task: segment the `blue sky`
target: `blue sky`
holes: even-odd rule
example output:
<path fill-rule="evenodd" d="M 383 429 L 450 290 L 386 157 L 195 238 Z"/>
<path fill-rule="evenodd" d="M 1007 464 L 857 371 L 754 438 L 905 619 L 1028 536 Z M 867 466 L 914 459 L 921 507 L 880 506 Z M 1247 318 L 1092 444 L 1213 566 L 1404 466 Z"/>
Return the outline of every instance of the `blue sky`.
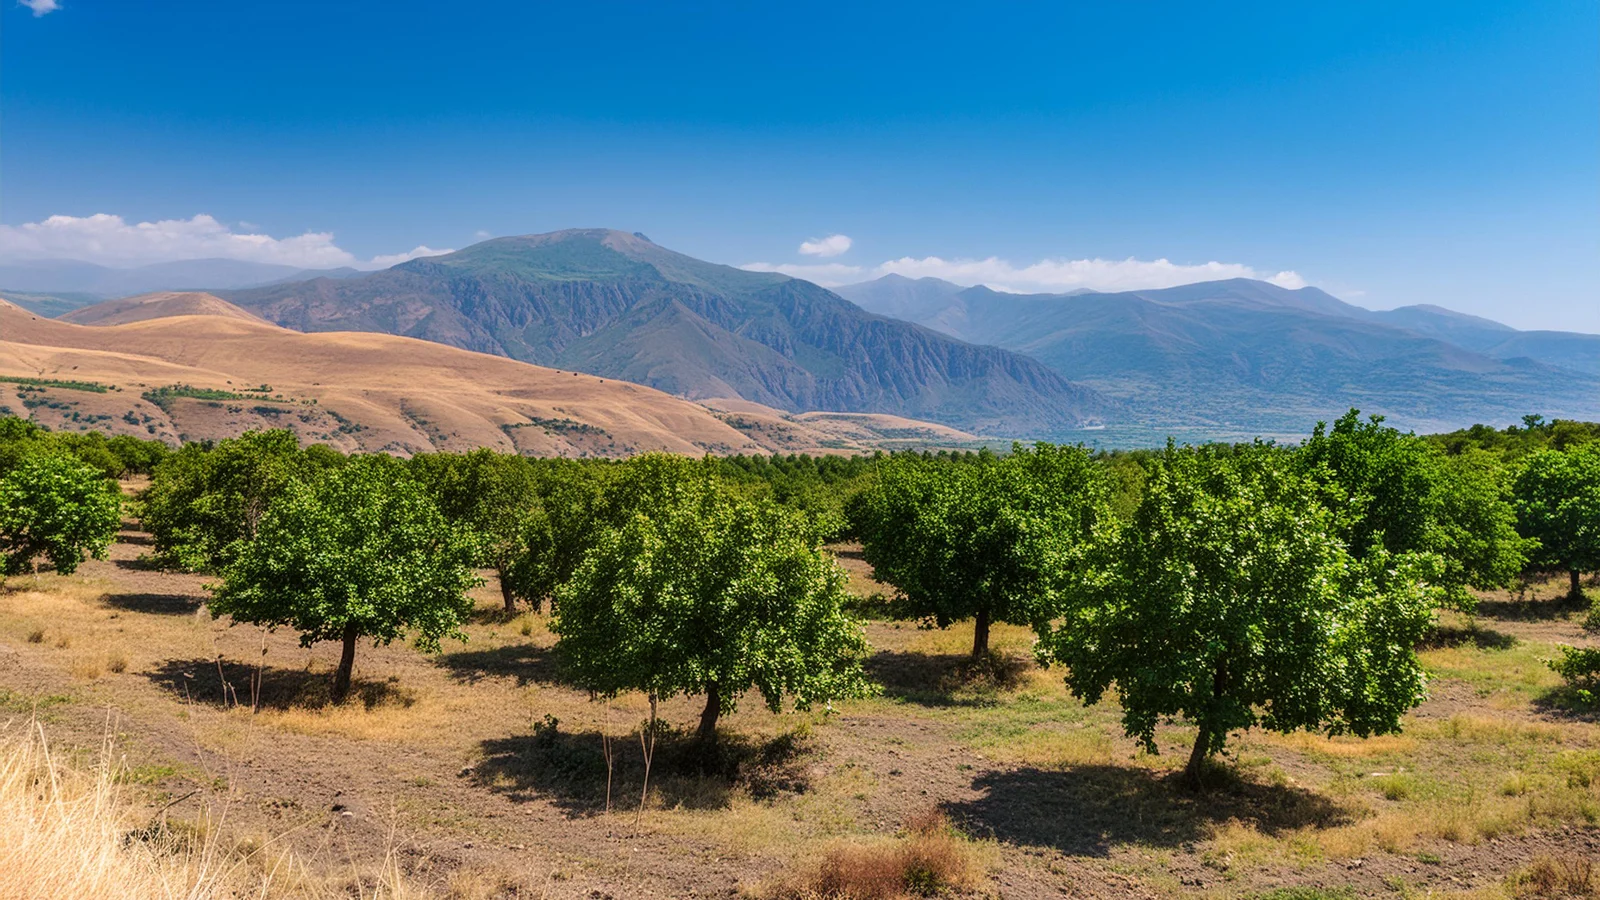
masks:
<path fill-rule="evenodd" d="M 1523 326 L 1600 331 L 1600 5 L 1592 1 L 1385 3 L 806 4 L 584 4 L 9 0 L 0 14 L 0 255 L 74 256 L 122 265 L 201 253 L 297 263 L 344 262 L 467 245 L 480 237 L 595 225 L 641 231 L 672 249 L 731 264 L 763 263 L 838 283 L 890 271 L 946 275 L 1019 289 L 1140 286 L 1242 273 L 1319 285 L 1369 307 L 1433 302 Z"/>

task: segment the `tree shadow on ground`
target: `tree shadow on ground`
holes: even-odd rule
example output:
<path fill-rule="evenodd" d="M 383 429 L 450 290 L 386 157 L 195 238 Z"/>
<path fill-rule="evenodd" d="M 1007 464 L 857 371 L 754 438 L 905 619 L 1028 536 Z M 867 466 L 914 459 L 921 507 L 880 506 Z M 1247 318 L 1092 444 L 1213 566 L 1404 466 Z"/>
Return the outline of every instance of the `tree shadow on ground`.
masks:
<path fill-rule="evenodd" d="M 1491 628 L 1482 627 L 1475 621 L 1465 625 L 1438 625 L 1418 644 L 1418 649 L 1433 649 L 1471 645 L 1479 649 L 1492 650 L 1506 650 L 1516 645 L 1517 637 Z"/>
<path fill-rule="evenodd" d="M 154 540 L 153 535 L 145 532 L 132 530 L 122 530 L 118 535 L 116 539 L 118 543 L 143 546 L 154 546 Z"/>
<path fill-rule="evenodd" d="M 944 810 L 971 832 L 1026 846 L 1053 848 L 1069 855 L 1106 857 L 1117 844 L 1133 844 L 1169 848 L 1205 839 L 1211 827 L 1234 819 L 1269 835 L 1307 827 L 1325 828 L 1350 822 L 1349 812 L 1326 798 L 1302 788 L 1266 785 L 1242 780 L 1228 772 L 1214 774 L 1216 785 L 1197 792 L 1182 786 L 1179 773 L 1163 774 L 1135 767 L 1096 765 L 1057 770 L 1026 768 L 985 773 L 973 782 L 985 795 L 975 800 L 944 804 Z"/>
<path fill-rule="evenodd" d="M 334 706 L 331 699 L 332 673 L 264 666 L 259 669 L 243 663 L 215 659 L 196 658 L 165 661 L 148 675 L 153 683 L 186 700 L 224 708 L 239 706 L 279 710 L 297 709 L 312 710 Z M 399 686 L 394 679 L 383 681 L 356 677 L 352 682 L 347 705 L 358 704 L 368 709 L 386 705 L 410 706 L 416 699 L 411 692 Z"/>
<path fill-rule="evenodd" d="M 204 598 L 188 594 L 164 593 L 119 593 L 106 595 L 104 599 L 108 605 L 121 610 L 140 613 L 162 615 L 191 615 L 196 613 L 204 603 Z"/>
<path fill-rule="evenodd" d="M 549 716 L 528 735 L 485 740 L 479 745 L 484 759 L 463 773 L 477 784 L 520 803 L 544 798 L 574 817 L 600 815 L 607 810 L 608 782 L 610 807 L 614 811 L 637 809 L 644 780 L 644 756 L 639 729 L 610 737 L 611 765 L 607 766 L 606 745 L 600 731 L 561 732 L 558 721 Z M 808 748 L 806 740 L 792 733 L 764 741 L 722 733 L 716 758 L 706 759 L 692 733 L 660 726 L 649 775 L 650 805 L 695 810 L 726 809 L 737 794 L 763 800 L 786 794 L 803 794 L 811 787 L 802 759 Z"/>
<path fill-rule="evenodd" d="M 927 707 L 988 707 L 999 702 L 999 694 L 1019 686 L 1028 671 L 1035 667 L 1033 661 L 1021 656 L 993 651 L 976 661 L 968 654 L 932 654 L 903 651 L 880 650 L 866 660 L 866 673 L 881 686 L 886 697 Z"/>
<path fill-rule="evenodd" d="M 1512 598 L 1500 600 L 1483 599 L 1478 602 L 1476 612 L 1479 617 L 1512 621 L 1540 621 L 1567 618 L 1588 608 L 1589 601 L 1584 597 L 1574 597 L 1566 593 L 1542 599 L 1520 599 Z"/>
<path fill-rule="evenodd" d="M 1600 699 L 1596 699 L 1592 691 L 1586 694 L 1576 687 L 1564 684 L 1546 690 L 1533 700 L 1533 705 L 1543 717 L 1556 720 L 1600 723 Z"/>
<path fill-rule="evenodd" d="M 479 650 L 467 650 L 443 653 L 438 658 L 438 664 L 447 669 L 453 679 L 469 684 L 492 678 L 514 678 L 519 687 L 533 683 L 554 684 L 560 682 L 559 668 L 552 648 L 538 646 L 526 642 Z"/>

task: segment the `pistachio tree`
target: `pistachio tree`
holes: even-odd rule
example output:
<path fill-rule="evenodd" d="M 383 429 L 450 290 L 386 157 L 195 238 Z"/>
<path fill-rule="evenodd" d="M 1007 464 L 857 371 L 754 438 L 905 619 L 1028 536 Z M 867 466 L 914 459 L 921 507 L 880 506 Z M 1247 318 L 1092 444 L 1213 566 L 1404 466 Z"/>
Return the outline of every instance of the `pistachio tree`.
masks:
<path fill-rule="evenodd" d="M 1332 511 L 1335 532 L 1353 555 L 1362 558 L 1372 554 L 1433 553 L 1443 565 L 1432 585 L 1438 605 L 1470 610 L 1475 601 L 1467 588 L 1488 589 L 1505 586 L 1523 569 L 1531 544 L 1517 533 L 1517 516 L 1498 466 L 1489 454 L 1476 452 L 1448 455 L 1429 441 L 1384 425 L 1382 416 L 1363 418 L 1353 409 L 1328 428 L 1320 424 L 1294 457 L 1297 470 L 1319 487 L 1320 498 Z"/>
<path fill-rule="evenodd" d="M 118 485 L 92 466 L 60 451 L 28 453 L 0 479 L 0 552 L 3 556 L 3 573 L 9 575 L 25 572 L 39 556 L 47 557 L 58 573 L 70 575 L 87 555 L 102 559 L 121 524 L 121 497 Z"/>
<path fill-rule="evenodd" d="M 452 524 L 472 531 L 482 554 L 479 563 L 496 570 L 505 610 L 514 611 L 517 599 L 535 599 L 523 592 L 513 574 L 527 550 L 523 535 L 531 518 L 541 512 L 538 479 L 532 464 L 522 457 L 481 449 L 464 454 L 424 454 L 412 459 L 411 468 Z"/>
<path fill-rule="evenodd" d="M 1600 451 L 1595 444 L 1587 444 L 1564 451 L 1551 449 L 1537 451 L 1524 461 L 1515 479 L 1514 486 L 1518 525 L 1524 535 L 1538 542 L 1531 560 L 1535 566 L 1564 570 L 1569 574 L 1572 597 L 1581 597 L 1580 577 L 1583 572 L 1600 569 Z"/>
<path fill-rule="evenodd" d="M 1316 488 L 1292 473 L 1282 452 L 1260 445 L 1226 457 L 1169 448 L 1152 470 L 1146 492 L 1131 521 L 1101 530 L 1085 567 L 1064 583 L 1061 617 L 1040 627 L 1040 661 L 1065 667 L 1067 686 L 1090 705 L 1114 687 L 1121 702 L 1125 731 L 1154 753 L 1158 724 L 1182 720 L 1197 727 L 1185 777 L 1198 783 L 1205 759 L 1224 748 L 1228 733 L 1259 726 L 1283 733 L 1303 728 L 1365 736 L 1399 730 L 1401 716 L 1424 698 L 1425 678 L 1413 648 L 1432 623 L 1432 601 L 1423 583 L 1440 571 L 1437 557 L 1425 554 L 1390 554 L 1378 547 L 1358 559 L 1345 550 L 1334 516 L 1318 502 Z"/>
<path fill-rule="evenodd" d="M 853 500 L 850 511 L 867 561 L 873 565 L 876 577 L 898 589 L 910 614 L 930 618 L 941 628 L 968 617 L 974 619 L 973 657 L 986 654 L 992 622 L 1030 625 L 1052 614 L 1052 585 L 1096 522 L 1108 515 L 1104 475 L 1083 449 L 1040 444 L 1032 448 L 1016 446 L 1009 456 L 961 463 L 908 454 L 884 460 L 876 481 Z"/>
<path fill-rule="evenodd" d="M 381 646 L 412 632 L 418 648 L 436 652 L 442 637 L 457 637 L 474 604 L 465 592 L 479 582 L 471 568 L 479 552 L 470 534 L 451 525 L 401 463 L 389 456 L 357 456 L 343 467 L 327 470 L 311 481 L 296 481 L 265 511 L 251 540 L 242 543 L 223 570 L 223 582 L 213 589 L 212 614 L 271 627 L 287 626 L 299 632 L 302 646 L 335 639 L 343 645 L 331 692 L 335 703 L 348 695 L 358 641 L 364 637 Z"/>
<path fill-rule="evenodd" d="M 568 582 L 557 590 L 558 603 L 550 627 L 558 636 L 557 651 L 569 676 L 578 684 L 605 698 L 639 690 L 655 701 L 682 695 L 706 696 L 697 734 L 707 755 L 715 748 L 717 722 L 753 689 L 775 713 L 787 700 L 800 708 L 866 692 L 862 663 L 867 648 L 861 629 L 843 613 L 845 575 L 830 556 L 819 548 L 810 522 L 767 501 L 738 500 L 720 489 L 704 466 L 648 456 L 634 471 L 625 473 L 609 490 L 614 504 L 633 510 L 621 523 L 601 527 L 594 545 Z"/>

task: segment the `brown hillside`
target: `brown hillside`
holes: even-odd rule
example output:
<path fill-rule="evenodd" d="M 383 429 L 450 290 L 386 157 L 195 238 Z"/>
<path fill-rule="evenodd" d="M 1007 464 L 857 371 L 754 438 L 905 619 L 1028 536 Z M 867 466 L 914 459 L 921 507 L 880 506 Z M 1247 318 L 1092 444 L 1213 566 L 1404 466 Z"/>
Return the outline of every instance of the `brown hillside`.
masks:
<path fill-rule="evenodd" d="M 207 315 L 236 318 L 259 322 L 266 322 L 247 311 L 209 293 L 197 292 L 158 292 L 112 300 L 71 311 L 59 317 L 60 321 L 84 325 L 109 326 L 160 318 L 187 315 Z"/>
<path fill-rule="evenodd" d="M 0 379 L 39 379 L 115 385 L 103 394 L 56 384 L 7 383 L 0 392 L 0 410 L 28 416 L 51 428 L 93 428 L 170 440 L 220 438 L 263 427 L 290 427 L 308 441 L 325 442 L 347 451 L 413 452 L 484 447 L 535 455 L 617 456 L 657 449 L 687 454 L 867 450 L 869 443 L 799 422 L 769 409 L 748 421 L 640 385 L 550 369 L 419 340 L 375 333 L 298 333 L 253 319 L 213 315 L 166 316 L 116 325 L 90 326 L 43 318 L 0 300 Z M 181 385 L 230 392 L 230 397 L 163 396 L 150 392 Z"/>

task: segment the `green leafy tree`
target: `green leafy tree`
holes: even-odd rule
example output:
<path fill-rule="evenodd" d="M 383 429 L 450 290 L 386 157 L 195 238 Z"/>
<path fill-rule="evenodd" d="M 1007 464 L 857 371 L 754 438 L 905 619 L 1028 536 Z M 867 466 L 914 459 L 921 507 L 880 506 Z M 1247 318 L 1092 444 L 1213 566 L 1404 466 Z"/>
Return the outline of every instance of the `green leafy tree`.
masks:
<path fill-rule="evenodd" d="M 476 534 L 482 554 L 479 563 L 496 570 L 506 611 L 515 610 L 517 599 L 534 599 L 523 592 L 523 582 L 514 576 L 529 548 L 524 536 L 531 518 L 542 511 L 538 477 L 532 464 L 522 457 L 481 449 L 464 454 L 422 454 L 412 460 L 411 470 L 427 488 L 449 521 Z"/>
<path fill-rule="evenodd" d="M 1383 425 L 1381 415 L 1362 420 L 1353 409 L 1328 429 L 1319 424 L 1309 440 L 1294 454 L 1298 470 L 1321 486 L 1321 499 L 1334 513 L 1335 530 L 1351 553 L 1362 559 L 1374 554 L 1433 553 L 1444 563 L 1433 584 L 1439 605 L 1470 609 L 1475 601 L 1468 588 L 1487 589 L 1505 586 L 1523 569 L 1530 544 L 1517 533 L 1515 510 L 1494 457 L 1476 452 L 1450 456 L 1428 441 Z"/>
<path fill-rule="evenodd" d="M 121 524 L 121 496 L 116 484 L 90 465 L 62 453 L 32 453 L 0 478 L 0 552 L 4 553 L 4 574 L 11 575 L 26 571 L 40 555 L 46 556 L 60 574 L 71 574 L 86 555 L 101 559 Z"/>
<path fill-rule="evenodd" d="M 263 514 L 253 539 L 243 543 L 225 568 L 211 606 L 212 614 L 272 627 L 287 626 L 299 632 L 303 647 L 334 639 L 343 643 L 332 691 L 333 702 L 342 702 L 348 694 L 358 640 L 364 637 L 381 646 L 413 631 L 417 647 L 432 653 L 444 637 L 464 638 L 459 630 L 474 605 L 465 592 L 478 582 L 471 568 L 478 552 L 470 535 L 450 525 L 420 485 L 407 474 L 403 464 L 385 455 L 355 457 L 344 467 L 326 470 L 311 482 L 294 481 Z"/>
<path fill-rule="evenodd" d="M 632 511 L 614 499 L 606 501 L 607 486 L 615 468 L 581 461 L 555 459 L 542 461 L 539 471 L 538 497 L 522 520 L 520 550 L 506 575 L 520 596 L 527 597 L 535 610 L 541 610 L 545 599 L 554 597 L 558 587 L 570 579 L 594 544 L 603 523 L 623 521 Z M 653 464 L 648 456 L 627 464 L 634 466 Z"/>
<path fill-rule="evenodd" d="M 1564 570 L 1569 573 L 1573 598 L 1581 596 L 1580 576 L 1583 572 L 1600 569 L 1600 445 L 1588 444 L 1568 450 L 1543 450 L 1528 456 L 1516 477 L 1514 487 L 1518 525 L 1524 535 L 1539 542 L 1531 560 L 1534 566 Z"/>
<path fill-rule="evenodd" d="M 616 502 L 636 510 L 619 526 L 606 526 L 570 581 L 557 590 L 558 603 L 551 626 L 566 670 L 577 683 L 603 697 L 638 690 L 658 701 L 682 694 L 707 696 L 697 732 L 707 755 L 714 751 L 718 719 L 754 688 L 775 713 L 787 697 L 798 707 L 866 693 L 862 664 L 867 648 L 862 632 L 842 611 L 844 575 L 830 556 L 818 548 L 811 524 L 769 502 L 735 499 L 719 488 L 697 464 L 647 457 L 610 488 Z"/>
<path fill-rule="evenodd" d="M 900 455 L 882 462 L 877 480 L 851 503 L 852 518 L 876 577 L 898 589 L 910 614 L 932 618 L 941 628 L 964 618 L 974 618 L 973 657 L 986 654 L 992 622 L 1032 625 L 1051 614 L 1052 583 L 1098 520 L 1109 514 L 1105 475 L 1083 449 L 1042 444 L 1032 449 L 1017 446 L 1007 458 L 986 457 L 974 463 L 957 463 L 913 455 Z"/>
<path fill-rule="evenodd" d="M 1205 759 L 1223 748 L 1228 732 L 1260 726 L 1283 733 L 1303 728 L 1368 735 L 1398 731 L 1401 716 L 1424 698 L 1425 677 L 1412 648 L 1432 624 L 1432 604 L 1421 582 L 1438 571 L 1436 557 L 1375 551 L 1364 560 L 1350 557 L 1336 533 L 1336 523 L 1309 485 L 1289 471 L 1281 453 L 1260 445 L 1228 458 L 1169 448 L 1150 475 L 1145 495 L 1130 523 L 1101 531 L 1087 566 L 1064 584 L 1062 617 L 1040 628 L 1040 660 L 1065 666 L 1069 690 L 1090 705 L 1114 685 L 1121 699 L 1124 729 L 1154 753 L 1156 725 L 1179 717 L 1199 727 L 1185 775 L 1198 783 Z"/>
<path fill-rule="evenodd" d="M 342 457 L 330 450 L 300 449 L 296 435 L 286 429 L 246 433 L 239 438 L 223 440 L 214 447 L 190 443 L 158 463 L 141 501 L 141 522 L 153 535 L 157 558 L 185 570 L 217 571 L 229 561 L 241 543 L 253 537 L 270 504 L 293 486 L 339 463 Z"/>

